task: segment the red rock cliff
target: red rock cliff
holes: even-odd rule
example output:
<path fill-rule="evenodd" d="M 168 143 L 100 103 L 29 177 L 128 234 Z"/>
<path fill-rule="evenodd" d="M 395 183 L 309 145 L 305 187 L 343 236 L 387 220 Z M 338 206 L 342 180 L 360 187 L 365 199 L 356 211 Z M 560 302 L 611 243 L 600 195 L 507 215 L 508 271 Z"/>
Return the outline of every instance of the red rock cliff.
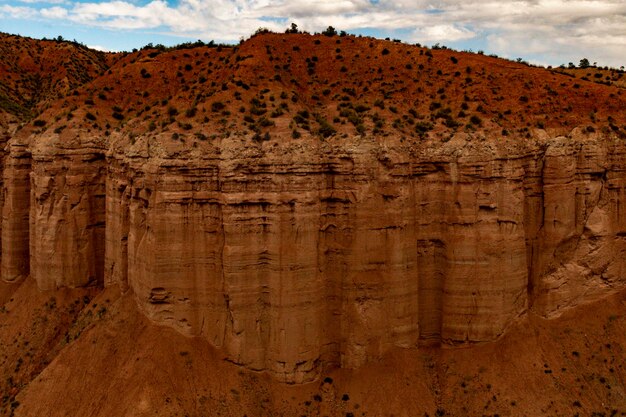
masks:
<path fill-rule="evenodd" d="M 1 279 L 15 282 L 31 274 L 42 290 L 92 285 L 117 285 L 135 295 L 138 306 L 150 319 L 219 346 L 229 360 L 291 383 L 313 380 L 324 366 L 354 367 L 379 358 L 392 347 L 483 342 L 498 339 L 517 318 L 532 311 L 548 318 L 622 288 L 626 280 L 626 154 L 624 101 L 618 88 L 587 83 L 583 87 L 564 75 L 486 57 L 355 38 L 268 35 L 256 37 L 236 48 L 200 48 L 169 51 L 144 51 L 115 58 L 112 70 L 51 105 L 38 123 L 12 134 L 3 160 Z"/>
<path fill-rule="evenodd" d="M 457 343 L 491 341 L 500 336 L 515 319 L 530 309 L 547 317 L 623 287 L 625 280 L 626 223 L 622 211 L 626 203 L 625 142 L 605 136 L 583 137 L 575 131 L 571 136 L 524 142 L 471 139 L 462 135 L 438 146 L 354 138 L 251 145 L 245 138 L 227 140 L 203 148 L 180 151 L 141 138 L 133 146 L 112 145 L 107 151 L 101 143 L 63 143 L 39 140 L 29 155 L 21 145 L 11 146 L 6 165 L 2 240 L 4 280 L 31 274 L 42 289 L 103 283 L 131 290 L 148 318 L 190 335 L 201 336 L 224 350 L 229 360 L 258 370 L 266 370 L 287 382 L 303 382 L 315 377 L 323 365 L 357 366 L 384 354 L 391 346 L 414 347 L 422 343 Z"/>

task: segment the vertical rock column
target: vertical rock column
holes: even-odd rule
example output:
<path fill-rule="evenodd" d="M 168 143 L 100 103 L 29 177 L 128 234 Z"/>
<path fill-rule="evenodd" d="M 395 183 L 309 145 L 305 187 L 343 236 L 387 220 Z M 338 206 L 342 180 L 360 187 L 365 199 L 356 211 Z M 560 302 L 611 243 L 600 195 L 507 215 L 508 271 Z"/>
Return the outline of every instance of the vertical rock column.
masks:
<path fill-rule="evenodd" d="M 622 286 L 626 281 L 626 143 L 622 140 L 609 149 L 607 169 L 608 168 L 606 181 L 604 186 L 606 190 L 608 203 L 606 209 L 611 230 L 612 258 L 613 262 L 602 272 L 603 278 L 611 283 L 613 281 L 621 281 Z"/>
<path fill-rule="evenodd" d="M 208 160 L 201 167 L 188 160 L 159 160 L 155 159 L 136 166 L 137 173 L 132 183 L 125 186 L 130 200 L 128 218 L 129 229 L 127 237 L 128 271 L 128 283 L 138 299 L 138 305 L 150 319 L 170 326 L 187 335 L 201 335 L 216 347 L 223 346 L 228 301 L 223 292 L 222 252 L 223 246 L 222 216 L 217 192 L 217 164 Z M 122 211 L 114 211 L 111 218 L 117 213 L 122 217 L 111 220 L 114 225 L 124 224 L 126 214 Z M 117 260 L 112 251 L 107 265 L 117 263 L 123 266 L 123 260 Z M 117 236 L 109 235 L 116 242 L 126 239 L 125 233 L 121 232 Z"/>
<path fill-rule="evenodd" d="M 523 183 L 523 163 L 521 159 L 501 159 L 493 155 L 483 155 L 477 154 L 451 163 L 451 180 L 448 185 L 447 200 L 449 204 L 444 216 L 446 229 L 445 240 L 447 265 L 445 282 L 443 286 L 443 303 L 442 338 L 449 342 L 477 342 L 493 340 L 503 333 L 508 325 L 527 308 L 527 270 L 523 204 L 524 200 Z"/>
<path fill-rule="evenodd" d="M 540 238 L 539 256 L 535 265 L 533 295 L 533 310 L 545 316 L 555 316 L 565 309 L 597 298 L 624 285 L 625 252 L 623 211 L 624 202 L 624 171 L 625 147 L 619 142 L 608 143 L 604 138 L 555 138 L 546 149 L 543 177 L 544 183 L 544 215 Z"/>
<path fill-rule="evenodd" d="M 5 157 L 3 180 L 3 189 L 4 203 L 2 209 L 2 249 L 1 272 L 2 279 L 9 282 L 17 281 L 29 275 L 29 217 L 31 156 L 25 144 L 10 143 L 8 153 Z"/>
<path fill-rule="evenodd" d="M 527 270 L 523 207 L 523 160 L 519 159 L 501 159 L 490 153 L 485 155 L 481 149 L 477 149 L 475 154 L 430 167 L 425 160 L 419 170 L 424 174 L 416 179 L 417 235 L 418 270 L 415 278 L 419 283 L 419 296 L 420 338 L 425 343 L 436 343 L 443 341 L 450 343 L 479 342 L 493 340 L 503 333 L 508 325 L 526 309 Z"/>
<path fill-rule="evenodd" d="M 105 286 L 116 284 L 125 292 L 128 288 L 128 245 L 130 205 L 132 182 L 140 180 L 120 158 L 109 157 L 107 161 L 108 171 L 106 177 L 106 216 L 105 249 L 104 282 Z"/>
<path fill-rule="evenodd" d="M 368 152 L 362 155 L 355 155 L 355 167 L 350 171 L 345 170 L 337 177 L 335 188 L 345 193 L 345 200 L 351 202 L 353 214 L 349 226 L 353 239 L 350 252 L 345 260 L 349 267 L 343 283 L 343 329 L 342 366 L 357 367 L 379 358 L 394 346 L 409 347 L 416 346 L 418 341 L 418 302 L 417 253 L 415 249 L 415 196 L 412 192 L 412 184 L 399 154 L 394 157 L 394 161 L 385 153 Z"/>
<path fill-rule="evenodd" d="M 252 158 L 244 163 L 233 164 L 225 160 L 221 168 L 222 178 L 224 237 L 223 264 L 224 293 L 228 300 L 228 314 L 224 343 L 231 360 L 255 369 L 265 369 L 284 382 L 299 383 L 312 380 L 320 371 L 320 359 L 325 340 L 323 312 L 326 306 L 324 279 L 319 273 L 318 260 L 319 218 L 319 166 L 309 160 L 291 166 L 261 158 Z"/>
<path fill-rule="evenodd" d="M 104 156 L 101 150 L 92 148 L 80 147 L 73 149 L 62 149 L 51 147 L 37 147 L 33 153 L 33 169 L 31 185 L 30 238 L 31 273 L 41 289 L 52 289 L 60 287 L 76 287 L 103 283 L 104 261 L 105 206 L 105 190 L 104 185 L 105 173 Z"/>

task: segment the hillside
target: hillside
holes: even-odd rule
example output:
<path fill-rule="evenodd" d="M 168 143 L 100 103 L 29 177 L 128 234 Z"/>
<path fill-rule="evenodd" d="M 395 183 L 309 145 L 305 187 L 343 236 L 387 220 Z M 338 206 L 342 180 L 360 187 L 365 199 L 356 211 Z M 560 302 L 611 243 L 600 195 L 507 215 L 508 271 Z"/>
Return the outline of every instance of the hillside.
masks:
<path fill-rule="evenodd" d="M 517 63 L 475 54 L 445 50 L 434 50 L 369 38 L 268 34 L 261 34 L 233 48 L 204 47 L 171 51 L 143 50 L 126 56 L 95 81 L 77 90 L 48 110 L 41 118 L 52 122 L 45 128 L 50 131 L 73 127 L 107 134 L 119 129 L 129 135 L 189 138 L 190 142 L 204 138 L 208 130 L 215 136 L 256 133 L 259 140 L 267 134 L 289 138 L 293 134 L 311 134 L 327 137 L 334 134 L 398 135 L 409 138 L 432 136 L 444 139 L 459 131 L 480 132 L 498 136 L 531 137 L 539 128 L 551 135 L 567 134 L 576 126 L 611 129 L 626 135 L 623 91 Z"/>
<path fill-rule="evenodd" d="M 193 44 L 116 54 L 97 53 L 77 44 L 3 36 L 2 86 L 7 86 L 5 115 L 25 124 L 7 129 L 3 168 L 0 281 L 0 411 L 6 415 L 237 416 L 302 415 L 342 417 L 396 415 L 626 415 L 625 326 L 626 255 L 626 93 L 622 87 L 478 54 L 422 47 L 364 37 L 261 33 L 235 46 Z"/>
<path fill-rule="evenodd" d="M 113 59 L 100 52 L 92 50 L 82 45 L 65 41 L 43 41 L 0 33 L 0 116 L 1 126 L 5 131 L 12 123 L 14 131 L 16 124 L 33 118 L 47 107 L 53 101 L 68 94 L 74 89 L 103 74 Z"/>
<path fill-rule="evenodd" d="M 599 84 L 612 85 L 623 89 L 626 88 L 626 72 L 622 69 L 616 69 L 605 67 L 590 67 L 584 68 L 555 68 L 553 71 L 575 77 L 583 81 L 592 82 Z"/>

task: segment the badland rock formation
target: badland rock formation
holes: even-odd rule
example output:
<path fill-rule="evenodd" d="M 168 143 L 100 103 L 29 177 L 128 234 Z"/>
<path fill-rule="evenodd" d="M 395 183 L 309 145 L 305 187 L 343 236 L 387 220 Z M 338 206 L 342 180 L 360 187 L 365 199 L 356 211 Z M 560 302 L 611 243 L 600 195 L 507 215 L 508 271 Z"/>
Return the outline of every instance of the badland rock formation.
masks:
<path fill-rule="evenodd" d="M 495 341 L 528 312 L 550 318 L 623 289 L 626 283 L 626 98 L 624 90 L 493 57 L 354 37 L 263 34 L 234 47 L 194 46 L 169 50 L 146 49 L 132 53 L 103 55 L 83 52 L 78 83 L 66 75 L 67 91 L 51 86 L 45 100 L 29 105 L 38 114 L 22 126 L 3 124 L 6 145 L 3 158 L 1 272 L 4 282 L 20 282 L 30 275 L 41 291 L 85 287 L 117 287 L 131 295 L 146 318 L 190 336 L 199 336 L 222 351 L 229 361 L 271 374 L 279 381 L 298 383 L 313 381 L 327 367 L 355 368 L 378 360 L 392 349 Z M 83 47 L 28 39 L 41 49 Z M 4 107 L 5 119 L 25 120 L 22 113 Z M 26 74 L 53 72 L 47 61 Z M 4 45 L 25 39 L 4 36 Z"/>

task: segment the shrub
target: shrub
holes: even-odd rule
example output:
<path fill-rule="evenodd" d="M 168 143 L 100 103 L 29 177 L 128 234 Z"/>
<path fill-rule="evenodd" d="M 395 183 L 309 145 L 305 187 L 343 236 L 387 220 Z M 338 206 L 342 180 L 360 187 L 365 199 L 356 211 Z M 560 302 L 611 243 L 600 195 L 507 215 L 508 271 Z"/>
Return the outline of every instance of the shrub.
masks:
<path fill-rule="evenodd" d="M 421 122 L 416 123 L 415 129 L 417 133 L 421 136 L 423 136 L 429 131 L 433 128 L 433 127 L 432 123 L 423 121 Z"/>
<path fill-rule="evenodd" d="M 34 126 L 38 127 L 42 127 L 46 125 L 46 121 L 41 119 L 38 119 L 33 122 Z"/>
<path fill-rule="evenodd" d="M 257 124 L 262 127 L 266 127 L 275 126 L 275 123 L 265 117 L 263 117 L 258 120 Z"/>
<path fill-rule="evenodd" d="M 322 34 L 329 37 L 336 36 L 337 34 L 337 33 L 336 29 L 332 26 L 328 26 L 328 27 L 324 32 L 323 30 Z"/>
<path fill-rule="evenodd" d="M 224 109 L 225 107 L 225 106 L 222 102 L 216 101 L 218 102 L 214 102 L 211 104 L 211 108 L 212 112 L 218 112 Z"/>
<path fill-rule="evenodd" d="M 447 119 L 446 117 L 444 124 L 448 127 L 453 129 L 461 125 L 459 122 L 455 121 L 452 117 L 448 117 Z"/>
<path fill-rule="evenodd" d="M 357 104 L 354 108 L 354 110 L 358 113 L 362 113 L 367 111 L 370 110 L 370 107 L 366 105 L 362 104 Z"/>
<path fill-rule="evenodd" d="M 293 23 L 291 23 L 291 27 L 286 30 L 285 33 L 291 34 L 295 34 L 299 33 L 298 27 L 297 24 Z"/>
<path fill-rule="evenodd" d="M 318 118 L 318 122 L 320 126 L 317 133 L 324 138 L 328 138 L 336 133 L 336 129 L 324 119 L 320 118 Z"/>
<path fill-rule="evenodd" d="M 277 108 L 271 112 L 270 117 L 275 118 L 280 116 L 284 114 L 284 112 L 281 107 Z"/>

